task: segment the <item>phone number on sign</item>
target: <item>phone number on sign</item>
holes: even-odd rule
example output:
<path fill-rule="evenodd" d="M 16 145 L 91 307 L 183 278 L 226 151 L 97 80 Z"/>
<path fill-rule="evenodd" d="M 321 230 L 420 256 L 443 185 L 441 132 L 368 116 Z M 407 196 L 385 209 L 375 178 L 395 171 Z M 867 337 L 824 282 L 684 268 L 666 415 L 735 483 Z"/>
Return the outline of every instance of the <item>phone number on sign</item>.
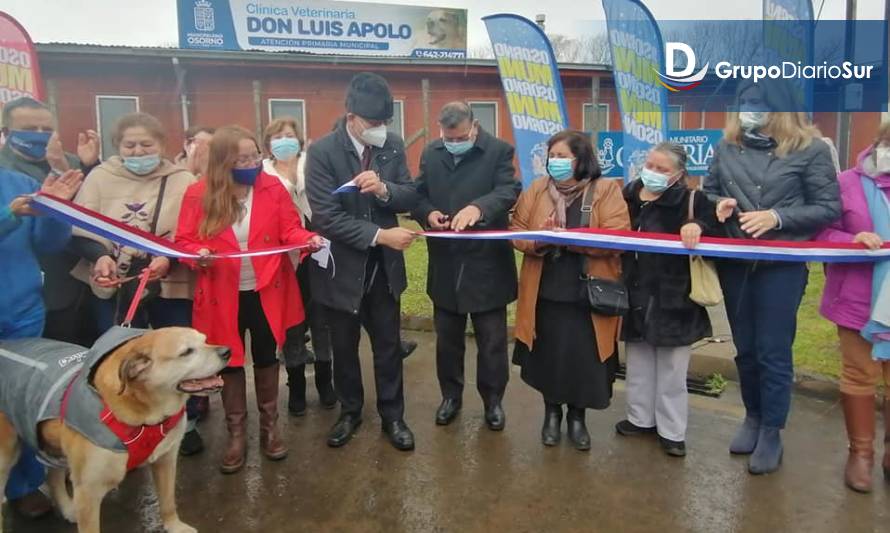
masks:
<path fill-rule="evenodd" d="M 413 57 L 419 58 L 436 59 L 464 59 L 466 56 L 466 52 L 461 50 L 440 50 L 420 49 L 413 51 Z"/>

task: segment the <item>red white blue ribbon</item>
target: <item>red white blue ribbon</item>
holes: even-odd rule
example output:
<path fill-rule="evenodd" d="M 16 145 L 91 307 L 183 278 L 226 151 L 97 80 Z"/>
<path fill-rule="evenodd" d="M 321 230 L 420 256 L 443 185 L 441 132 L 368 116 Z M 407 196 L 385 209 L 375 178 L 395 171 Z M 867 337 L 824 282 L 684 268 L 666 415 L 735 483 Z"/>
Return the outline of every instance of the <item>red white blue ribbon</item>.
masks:
<path fill-rule="evenodd" d="M 130 246 L 153 255 L 184 259 L 198 259 L 202 257 L 173 242 L 113 219 L 69 201 L 41 193 L 32 196 L 31 202 L 38 210 L 116 243 Z M 204 257 L 215 258 L 236 258 L 272 255 L 309 247 L 305 245 L 287 245 L 257 250 L 214 254 Z"/>
<path fill-rule="evenodd" d="M 881 250 L 869 250 L 858 244 L 808 241 L 780 241 L 702 237 L 699 245 L 693 249 L 686 248 L 678 235 L 599 229 L 576 229 L 564 231 L 522 231 L 426 232 L 420 233 L 429 238 L 480 240 L 526 240 L 541 241 L 556 245 L 600 248 L 617 250 L 680 255 L 699 255 L 707 257 L 752 260 L 801 262 L 850 263 L 871 262 L 890 260 L 890 244 L 885 244 Z"/>
<path fill-rule="evenodd" d="M 425 232 L 420 234 L 430 238 L 441 238 L 465 240 L 535 240 L 563 246 L 573 246 L 680 255 L 697 255 L 716 258 L 801 262 L 856 263 L 890 260 L 890 243 L 879 250 L 869 250 L 858 244 L 808 241 L 779 241 L 715 238 L 703 237 L 696 249 L 687 249 L 677 235 L 598 229 L 576 229 L 565 231 L 517 231 Z M 48 195 L 39 193 L 31 199 L 36 208 L 80 228 L 117 243 L 127 245 L 154 255 L 197 260 L 200 256 L 172 242 L 70 202 Z M 277 254 L 307 247 L 294 245 L 288 245 L 258 250 L 218 254 L 209 256 L 215 258 L 235 258 Z"/>

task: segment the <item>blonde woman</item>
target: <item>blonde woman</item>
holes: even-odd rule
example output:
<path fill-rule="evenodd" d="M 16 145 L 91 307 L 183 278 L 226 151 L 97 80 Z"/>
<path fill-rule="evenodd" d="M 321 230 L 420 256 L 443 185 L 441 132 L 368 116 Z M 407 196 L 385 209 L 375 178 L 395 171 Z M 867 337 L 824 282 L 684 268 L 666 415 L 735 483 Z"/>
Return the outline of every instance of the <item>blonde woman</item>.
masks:
<path fill-rule="evenodd" d="M 840 216 L 841 206 L 837 178 L 830 150 L 817 129 L 809 123 L 804 113 L 790 112 L 782 88 L 762 84 L 742 86 L 738 94 L 739 112 L 731 116 L 724 131 L 724 138 L 716 150 L 703 190 L 717 203 L 717 216 L 733 237 L 754 239 L 809 240 Z M 793 377 L 792 349 L 796 328 L 796 316 L 807 283 L 808 269 L 805 263 L 749 261 L 722 261 L 718 266 L 737 355 L 736 360 L 747 417 L 729 447 L 732 454 L 749 454 L 749 473 L 764 474 L 779 469 L 783 453 L 780 431 L 784 428 L 789 410 Z"/>

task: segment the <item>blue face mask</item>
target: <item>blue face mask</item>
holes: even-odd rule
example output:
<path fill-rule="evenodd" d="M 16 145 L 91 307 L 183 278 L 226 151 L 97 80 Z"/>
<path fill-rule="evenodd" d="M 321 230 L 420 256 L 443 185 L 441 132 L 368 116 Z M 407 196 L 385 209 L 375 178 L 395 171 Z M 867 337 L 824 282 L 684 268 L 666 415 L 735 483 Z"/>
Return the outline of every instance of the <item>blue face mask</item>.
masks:
<path fill-rule="evenodd" d="M 52 133 L 46 132 L 23 130 L 10 130 L 7 141 L 14 150 L 27 157 L 36 160 L 43 160 L 46 156 L 47 145 Z"/>
<path fill-rule="evenodd" d="M 468 152 L 474 145 L 474 141 L 470 140 L 455 142 L 447 141 L 443 141 L 445 147 L 447 151 L 453 155 L 462 155 Z"/>
<path fill-rule="evenodd" d="M 558 181 L 563 181 L 571 178 L 574 174 L 572 166 L 573 158 L 549 158 L 547 164 L 547 170 L 549 175 L 554 179 Z"/>
<path fill-rule="evenodd" d="M 160 154 L 151 154 L 142 156 L 126 157 L 123 158 L 124 166 L 131 172 L 137 175 L 143 176 L 148 174 L 157 169 L 161 162 Z"/>
<path fill-rule="evenodd" d="M 301 146 L 299 140 L 295 138 L 283 137 L 285 138 L 273 139 L 270 144 L 272 155 L 278 161 L 285 161 L 293 158 L 300 153 Z"/>
<path fill-rule="evenodd" d="M 651 192 L 657 194 L 663 193 L 665 191 L 671 186 L 670 179 L 667 175 L 659 173 L 644 167 L 641 171 L 640 176 L 641 179 L 645 188 Z"/>
<path fill-rule="evenodd" d="M 232 171 L 232 178 L 236 183 L 249 186 L 253 186 L 262 169 L 261 165 L 256 167 L 244 168 L 234 168 Z"/>

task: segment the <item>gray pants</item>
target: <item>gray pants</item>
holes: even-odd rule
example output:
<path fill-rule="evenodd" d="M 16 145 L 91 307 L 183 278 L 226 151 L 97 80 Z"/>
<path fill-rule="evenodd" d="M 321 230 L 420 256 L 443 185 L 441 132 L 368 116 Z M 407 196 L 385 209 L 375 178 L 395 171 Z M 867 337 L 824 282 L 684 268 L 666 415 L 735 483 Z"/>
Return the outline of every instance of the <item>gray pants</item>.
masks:
<path fill-rule="evenodd" d="M 657 427 L 658 434 L 662 437 L 674 441 L 685 441 L 688 416 L 688 395 L 686 387 L 687 372 L 691 354 L 691 346 L 673 347 L 657 347 L 644 342 L 627 342 L 626 346 L 627 372 L 626 384 L 627 396 L 627 419 L 636 426 L 647 428 Z"/>

